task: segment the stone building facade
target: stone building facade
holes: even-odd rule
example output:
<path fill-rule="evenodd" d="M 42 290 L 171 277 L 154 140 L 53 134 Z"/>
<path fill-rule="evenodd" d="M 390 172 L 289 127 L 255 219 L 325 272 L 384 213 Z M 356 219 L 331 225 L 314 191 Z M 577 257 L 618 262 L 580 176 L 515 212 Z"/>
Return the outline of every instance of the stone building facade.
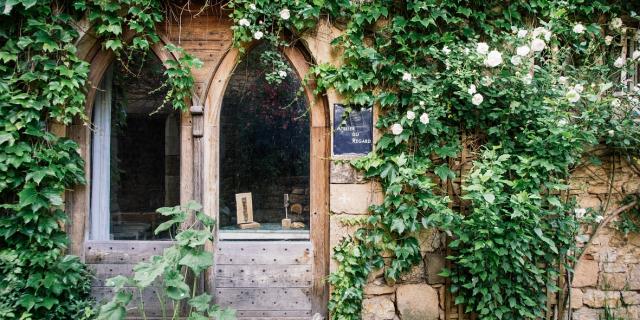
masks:
<path fill-rule="evenodd" d="M 566 307 L 572 309 L 564 314 L 574 320 L 623 319 L 640 319 L 640 234 L 623 234 L 614 227 L 617 219 L 613 218 L 594 235 L 596 225 L 584 225 L 576 239 L 577 248 L 586 249 L 573 274 Z M 461 307 L 452 305 L 451 297 L 446 291 L 446 280 L 438 274 L 445 265 L 446 235 L 431 230 L 418 235 L 424 260 L 394 285 L 386 285 L 381 269 L 371 275 L 365 293 L 362 316 L 364 320 L 422 319 L 426 320 L 445 319 L 461 319 L 471 317 L 463 314 Z M 624 160 L 618 158 L 599 165 L 585 165 L 577 167 L 572 174 L 570 196 L 576 197 L 578 207 L 586 209 L 587 214 L 597 214 L 603 211 L 612 212 L 619 207 L 624 194 L 637 194 L 640 190 L 640 178 Z M 335 246 L 340 240 L 357 230 L 357 222 L 365 214 L 369 205 L 379 202 L 382 198 L 381 189 L 374 184 L 364 180 L 360 174 L 343 161 L 333 161 L 331 167 L 331 247 Z M 550 297 L 551 307 L 549 315 L 552 320 L 558 311 L 558 294 Z M 332 261 L 332 270 L 337 266 Z M 349 200 L 343 197 L 349 193 Z M 588 247 L 587 242 L 594 236 Z"/>
<path fill-rule="evenodd" d="M 354 232 L 367 214 L 369 205 L 382 201 L 383 191 L 375 182 L 367 181 L 347 163 L 350 158 L 332 157 L 328 150 L 331 140 L 332 106 L 343 101 L 335 92 L 329 91 L 320 96 L 307 95 L 313 112 L 311 119 L 311 182 L 309 207 L 311 231 L 309 242 L 293 242 L 249 243 L 244 248 L 240 242 L 225 244 L 218 242 L 206 249 L 216 253 L 216 266 L 255 271 L 254 260 L 261 261 L 260 271 L 299 270 L 306 286 L 270 288 L 237 289 L 230 286 L 216 291 L 216 275 L 212 270 L 207 279 L 208 290 L 215 294 L 219 301 L 240 302 L 246 309 L 239 313 L 241 319 L 310 319 L 316 315 L 327 316 L 328 286 L 325 281 L 327 275 L 337 267 L 331 257 L 332 249 L 345 237 Z M 202 69 L 194 70 L 196 85 L 192 111 L 182 115 L 180 125 L 180 198 L 182 202 L 193 199 L 203 202 L 206 214 L 217 217 L 219 173 L 217 169 L 217 114 L 226 85 L 238 55 L 237 50 L 232 48 L 232 24 L 218 8 L 179 22 L 168 22 L 163 28 L 163 41 L 180 45 L 205 63 Z M 623 319 L 640 319 L 640 236 L 635 234 L 626 236 L 607 226 L 598 232 L 578 264 L 569 290 L 571 319 L 596 320 L 609 310 Z M 386 283 L 380 269 L 372 274 L 366 287 L 362 318 L 366 320 L 404 320 L 467 319 L 460 306 L 454 306 L 446 289 L 446 279 L 437 275 L 445 264 L 447 236 L 430 229 L 418 235 L 424 260 L 392 286 Z M 130 272 L 133 265 L 167 246 L 166 242 L 92 242 L 87 240 L 86 233 L 90 226 L 88 196 L 91 180 L 88 187 L 80 186 L 66 195 L 67 210 L 72 214 L 68 227 L 71 240 L 71 251 L 84 259 L 100 276 L 94 284 L 98 292 L 109 292 L 109 288 L 104 287 L 104 279 L 117 274 Z M 582 166 L 574 171 L 571 195 L 577 196 L 579 207 L 610 211 L 619 205 L 620 193 L 638 193 L 640 179 L 621 159 L 599 166 Z M 340 54 L 329 44 L 340 32 L 323 22 L 316 32 L 301 39 L 301 50 L 285 52 L 298 73 L 309 67 L 305 59 L 318 63 L 340 63 Z M 101 50 L 88 30 L 78 45 L 82 56 L 92 63 L 91 81 L 97 85 L 112 58 Z M 223 295 L 251 296 L 257 290 L 286 294 L 288 298 L 272 302 L 278 309 L 269 310 L 251 309 L 261 296 L 252 296 L 254 300 L 236 301 Z M 65 134 L 78 141 L 90 172 L 90 135 L 82 122 L 66 128 Z M 583 247 L 595 230 L 586 225 L 577 240 Z M 277 251 L 288 264 L 275 263 L 268 250 Z M 159 49 L 155 52 L 163 61 L 174 58 Z M 87 110 L 90 115 L 94 93 L 89 92 Z M 253 282 L 246 271 L 238 280 Z M 295 309 L 296 299 L 305 305 L 305 309 Z M 287 314 L 283 308 L 291 306 L 293 310 Z M 256 257 L 247 258 L 248 252 L 255 253 Z M 248 263 L 240 265 L 237 258 Z M 380 134 L 374 131 L 374 140 Z"/>

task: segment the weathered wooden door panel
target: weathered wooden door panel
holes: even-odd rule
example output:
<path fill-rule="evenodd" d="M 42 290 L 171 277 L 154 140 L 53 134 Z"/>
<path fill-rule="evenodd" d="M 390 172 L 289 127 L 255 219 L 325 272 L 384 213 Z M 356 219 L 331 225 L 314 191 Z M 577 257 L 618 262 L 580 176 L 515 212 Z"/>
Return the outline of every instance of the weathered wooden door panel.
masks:
<path fill-rule="evenodd" d="M 106 286 L 106 280 L 119 275 L 131 276 L 133 272 L 133 267 L 139 262 L 148 260 L 151 256 L 162 254 L 163 250 L 173 245 L 172 241 L 85 241 L 85 260 L 90 270 L 94 273 L 95 277 L 92 283 L 92 295 L 100 305 L 113 297 L 113 289 Z M 145 315 L 141 315 L 137 310 L 140 300 L 140 295 L 136 288 L 126 288 L 134 293 L 127 319 L 158 319 L 162 317 L 162 309 L 157 297 L 157 292 L 162 292 L 160 280 L 156 280 L 157 284 L 144 290 L 142 296 L 145 308 Z M 167 314 L 173 314 L 173 309 L 170 303 L 166 308 Z"/>
<path fill-rule="evenodd" d="M 235 309 L 239 319 L 310 319 L 312 307 L 312 286 L 313 280 L 312 259 L 313 255 L 312 246 L 309 241 L 218 241 L 215 258 L 215 301 L 222 306 Z"/>

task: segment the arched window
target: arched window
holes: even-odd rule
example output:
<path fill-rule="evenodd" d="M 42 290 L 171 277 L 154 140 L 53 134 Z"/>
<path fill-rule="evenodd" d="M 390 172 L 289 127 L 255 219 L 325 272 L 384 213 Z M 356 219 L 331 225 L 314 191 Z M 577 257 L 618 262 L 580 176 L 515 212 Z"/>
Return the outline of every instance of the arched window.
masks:
<path fill-rule="evenodd" d="M 92 116 L 91 168 L 90 227 L 89 239 L 94 240 L 142 240 L 169 239 L 169 233 L 155 235 L 153 231 L 163 217 L 154 212 L 158 207 L 179 205 L 180 183 L 180 159 L 179 114 L 163 102 L 166 91 L 161 85 L 165 81 L 163 63 L 151 53 L 146 55 L 140 54 L 112 63 L 102 80 L 96 95 Z"/>
<path fill-rule="evenodd" d="M 221 239 L 308 238 L 310 223 L 309 181 L 310 139 L 309 106 L 301 88 L 300 80 L 289 65 L 279 76 L 283 81 L 278 85 L 270 84 L 265 80 L 265 74 L 271 70 L 261 62 L 261 54 L 268 49 L 267 44 L 261 44 L 252 49 L 237 66 L 228 83 L 223 99 L 220 120 L 220 205 L 219 218 Z"/>

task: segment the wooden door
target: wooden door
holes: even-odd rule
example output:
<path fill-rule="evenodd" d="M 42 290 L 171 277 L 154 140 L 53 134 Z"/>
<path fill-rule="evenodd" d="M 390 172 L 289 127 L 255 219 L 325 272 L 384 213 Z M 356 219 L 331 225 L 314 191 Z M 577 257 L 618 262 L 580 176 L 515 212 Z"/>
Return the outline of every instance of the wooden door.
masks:
<path fill-rule="evenodd" d="M 286 320 L 311 319 L 317 314 L 327 316 L 328 286 L 325 280 L 328 270 L 328 214 L 330 139 L 328 112 L 324 100 L 314 95 L 312 86 L 304 86 L 308 113 L 307 132 L 308 149 L 306 157 L 308 174 L 306 192 L 308 201 L 305 205 L 307 232 L 304 237 L 283 233 L 273 236 L 263 237 L 252 235 L 245 238 L 236 234 L 231 238 L 224 234 L 235 221 L 227 211 L 235 211 L 232 194 L 254 192 L 254 208 L 258 207 L 260 188 L 246 185 L 230 192 L 229 187 L 238 183 L 228 183 L 224 173 L 231 154 L 245 154 L 233 149 L 243 143 L 229 143 L 229 131 L 225 127 L 231 123 L 228 110 L 239 112 L 243 115 L 250 114 L 252 110 L 242 111 L 242 104 L 222 105 L 227 90 L 238 90 L 239 85 L 233 79 L 233 74 L 250 75 L 250 71 L 239 71 L 237 50 L 231 50 L 225 57 L 214 73 L 205 105 L 204 123 L 203 200 L 205 212 L 218 220 L 220 228 L 214 250 L 214 266 L 209 273 L 207 284 L 216 304 L 235 309 L 239 319 L 282 319 Z M 303 55 L 301 50 L 291 48 L 283 51 L 298 79 L 302 79 L 308 72 L 308 58 Z M 279 224 L 284 215 L 275 221 L 253 214 L 257 222 L 269 224 Z M 243 100 L 250 105 L 255 105 L 252 100 Z M 242 89 L 241 92 L 252 92 L 252 89 Z M 258 110 L 265 113 L 269 110 Z"/>
<path fill-rule="evenodd" d="M 239 319 L 310 319 L 312 315 L 313 255 L 313 249 L 310 241 L 219 241 L 216 249 L 215 262 L 215 293 L 217 304 L 235 309 Z"/>

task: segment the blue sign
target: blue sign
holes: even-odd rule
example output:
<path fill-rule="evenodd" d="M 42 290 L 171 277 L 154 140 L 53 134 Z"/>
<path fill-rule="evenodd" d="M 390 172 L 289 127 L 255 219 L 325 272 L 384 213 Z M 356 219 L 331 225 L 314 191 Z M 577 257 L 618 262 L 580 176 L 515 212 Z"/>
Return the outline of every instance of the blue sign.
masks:
<path fill-rule="evenodd" d="M 347 112 L 348 107 L 341 104 L 334 104 L 333 137 L 333 155 L 361 155 L 366 154 L 372 151 L 373 139 L 373 115 L 371 107 L 358 110 L 352 110 Z"/>

